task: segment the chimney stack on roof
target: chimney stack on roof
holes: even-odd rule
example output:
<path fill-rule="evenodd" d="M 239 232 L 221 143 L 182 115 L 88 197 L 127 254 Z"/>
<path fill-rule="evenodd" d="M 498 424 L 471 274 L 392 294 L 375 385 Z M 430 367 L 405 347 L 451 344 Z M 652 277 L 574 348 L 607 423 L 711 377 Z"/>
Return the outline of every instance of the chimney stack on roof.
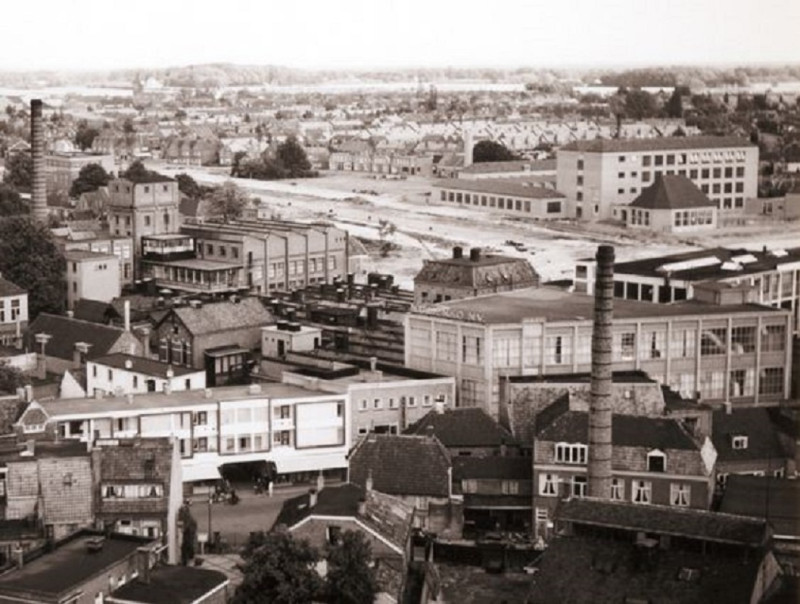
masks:
<path fill-rule="evenodd" d="M 479 262 L 481 258 L 481 249 L 476 247 L 477 248 L 471 248 L 470 251 L 470 260 L 473 262 Z"/>
<path fill-rule="evenodd" d="M 124 304 L 124 329 L 127 333 L 131 331 L 130 306 L 130 301 L 125 299 Z"/>
<path fill-rule="evenodd" d="M 32 189 L 31 204 L 32 216 L 35 222 L 42 224 L 46 223 L 48 215 L 47 204 L 46 171 L 44 152 L 44 131 L 42 110 L 43 104 L 41 99 L 32 99 L 30 103 L 31 127 L 32 173 Z"/>
<path fill-rule="evenodd" d="M 590 497 L 609 499 L 611 494 L 612 446 L 611 438 L 612 410 L 612 347 L 614 247 L 602 244 L 598 249 L 596 257 L 597 265 L 597 274 L 595 290 L 594 321 L 592 339 L 591 392 L 589 418 L 588 449 L 588 489 Z"/>
<path fill-rule="evenodd" d="M 463 248 L 459 246 L 455 246 L 454 248 L 453 246 L 453 259 L 461 259 L 463 256 Z"/>

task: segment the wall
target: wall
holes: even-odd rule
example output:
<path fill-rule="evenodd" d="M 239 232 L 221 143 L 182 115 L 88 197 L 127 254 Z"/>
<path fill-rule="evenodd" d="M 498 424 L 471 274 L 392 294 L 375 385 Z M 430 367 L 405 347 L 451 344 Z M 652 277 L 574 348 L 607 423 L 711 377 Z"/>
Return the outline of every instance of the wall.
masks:
<path fill-rule="evenodd" d="M 74 309 L 76 302 L 81 299 L 87 299 L 108 302 L 120 296 L 121 290 L 120 261 L 118 257 L 110 256 L 75 261 L 67 259 L 67 305 L 70 310 Z"/>
<path fill-rule="evenodd" d="M 291 531 L 296 539 L 307 539 L 314 547 L 323 548 L 328 544 L 327 527 L 332 526 L 341 527 L 342 532 L 350 530 L 362 533 L 370 544 L 373 557 L 392 556 L 402 556 L 403 554 L 390 547 L 382 540 L 378 538 L 371 532 L 366 530 L 353 519 L 341 517 L 321 518 L 312 517 Z"/>
<path fill-rule="evenodd" d="M 92 501 L 93 485 L 90 459 L 88 455 L 84 457 L 68 458 L 42 458 L 38 460 L 41 495 L 44 510 L 40 510 L 45 525 L 53 525 L 55 539 L 66 537 L 79 527 L 90 527 L 94 519 Z"/>
<path fill-rule="evenodd" d="M 96 390 L 100 390 L 105 394 L 113 394 L 118 392 L 122 394 L 140 394 L 148 392 L 148 380 L 155 380 L 155 391 L 163 392 L 166 384 L 170 385 L 171 392 L 202 389 L 206 388 L 206 373 L 202 371 L 174 377 L 170 379 L 153 376 L 125 369 L 115 368 L 89 361 L 86 368 L 87 388 L 86 392 L 87 396 L 94 396 Z M 188 379 L 189 387 L 185 387 Z M 134 386 L 134 376 L 137 380 Z M 112 376 L 109 381 L 109 372 Z"/>

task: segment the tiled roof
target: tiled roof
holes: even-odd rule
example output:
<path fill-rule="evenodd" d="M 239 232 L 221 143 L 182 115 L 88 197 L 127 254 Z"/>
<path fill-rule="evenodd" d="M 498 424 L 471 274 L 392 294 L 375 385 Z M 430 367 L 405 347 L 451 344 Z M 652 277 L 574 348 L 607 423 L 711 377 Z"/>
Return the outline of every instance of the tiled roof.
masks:
<path fill-rule="evenodd" d="M 612 416 L 612 444 L 621 447 L 645 447 L 649 449 L 674 450 L 695 450 L 700 448 L 685 430 L 679 420 L 616 414 Z M 578 443 L 588 443 L 589 413 L 575 411 L 567 411 L 547 423 L 539 422 L 537 429 L 537 438 L 544 441 Z"/>
<path fill-rule="evenodd" d="M 467 479 L 532 480 L 533 464 L 531 457 L 517 456 L 497 456 L 485 457 L 463 456 L 453 456 L 452 461 L 452 472 L 454 481 Z"/>
<path fill-rule="evenodd" d="M 725 489 L 720 506 L 720 512 L 768 520 L 777 535 L 789 535 L 800 539 L 800 481 L 796 480 L 776 479 L 771 477 L 749 476 L 732 474 L 727 477 Z"/>
<path fill-rule="evenodd" d="M 26 290 L 25 290 L 8 280 L 7 280 L 0 275 L 0 297 L 21 295 L 26 293 Z"/>
<path fill-rule="evenodd" d="M 172 604 L 190 604 L 201 600 L 203 596 L 222 585 L 228 581 L 226 575 L 221 571 L 187 566 L 157 566 L 150 571 L 147 581 L 140 577 L 127 583 L 113 592 L 111 596 L 122 601 L 135 602 L 142 604 L 161 604 L 165 602 Z"/>
<path fill-rule="evenodd" d="M 87 358 L 91 359 L 107 354 L 114 345 L 125 333 L 123 329 L 62 316 L 54 315 L 47 313 L 40 313 L 29 327 L 26 333 L 26 342 L 29 349 L 38 351 L 39 347 L 35 341 L 35 335 L 42 333 L 52 336 L 46 345 L 45 351 L 47 356 L 68 360 L 73 360 L 76 342 L 82 342 L 90 344 Z"/>
<path fill-rule="evenodd" d="M 478 260 L 471 260 L 469 256 L 460 258 L 452 258 L 440 260 L 433 260 L 426 262 L 414 279 L 415 284 L 430 283 L 455 285 L 460 287 L 471 288 L 499 286 L 514 286 L 518 288 L 537 286 L 540 281 L 540 277 L 526 259 L 495 255 L 482 255 Z"/>
<path fill-rule="evenodd" d="M 190 306 L 175 308 L 171 311 L 180 319 L 190 333 L 194 335 L 207 334 L 229 330 L 237 330 L 249 327 L 260 327 L 274 323 L 274 318 L 271 312 L 265 308 L 257 297 L 242 298 L 238 303 L 227 301 L 203 304 L 198 309 Z M 169 313 L 161 322 L 168 319 Z"/>
<path fill-rule="evenodd" d="M 172 366 L 171 364 L 150 359 L 122 353 L 115 353 L 113 354 L 93 359 L 92 362 L 102 365 L 114 368 L 162 378 L 167 378 L 167 370 L 172 370 L 173 377 L 178 377 L 199 372 L 204 370 L 195 369 L 179 366 Z"/>
<path fill-rule="evenodd" d="M 560 192 L 540 186 L 527 186 L 521 183 L 519 179 L 508 180 L 502 179 L 481 179 L 477 180 L 455 179 L 449 179 L 434 183 L 434 187 L 452 190 L 492 194 L 534 199 L 559 199 L 565 196 Z"/>
<path fill-rule="evenodd" d="M 763 544 L 767 536 L 767 525 L 763 519 L 755 519 L 703 510 L 656 505 L 640 505 L 631 503 L 606 501 L 590 498 L 576 498 L 562 503 L 558 513 L 558 520 L 591 525 L 626 529 L 632 531 L 644 531 L 664 535 L 678 536 L 709 541 L 755 546 Z"/>
<path fill-rule="evenodd" d="M 419 420 L 407 428 L 405 434 L 427 435 L 431 428 L 438 439 L 446 447 L 498 447 L 502 444 L 517 444 L 511 433 L 496 422 L 483 410 L 479 408 L 447 408 L 442 413 L 432 410 Z"/>
<path fill-rule="evenodd" d="M 81 298 L 76 302 L 74 310 L 74 318 L 85 321 L 102 324 L 106 324 L 110 313 L 116 314 L 109 303 L 91 299 Z"/>
<path fill-rule="evenodd" d="M 370 434 L 359 441 L 349 454 L 349 481 L 362 487 L 366 485 L 368 475 L 372 476 L 374 489 L 387 494 L 447 497 L 450 493 L 450 484 L 449 470 L 451 465 L 449 453 L 436 437 L 383 435 Z"/>
<path fill-rule="evenodd" d="M 716 207 L 715 203 L 710 200 L 693 182 L 684 176 L 678 175 L 663 175 L 657 172 L 653 184 L 643 190 L 631 203 L 631 207 L 654 210 L 671 209 L 684 209 Z"/>
<path fill-rule="evenodd" d="M 782 464 L 782 459 L 787 456 L 780 444 L 776 427 L 772 422 L 767 408 L 751 407 L 732 410 L 730 414 L 723 410 L 715 411 L 712 417 L 712 441 L 718 453 L 717 462 L 730 462 L 773 459 L 777 467 Z M 737 435 L 746 436 L 748 441 L 746 448 L 734 449 L 732 445 L 732 437 Z"/>
<path fill-rule="evenodd" d="M 168 438 L 148 438 L 145 439 L 121 440 L 117 446 L 103 447 L 100 452 L 98 469 L 101 480 L 131 481 L 142 481 L 151 479 L 157 481 L 169 482 L 172 469 L 172 444 Z M 152 461 L 152 467 L 148 467 L 148 461 Z"/>
<path fill-rule="evenodd" d="M 672 137 L 641 139 L 601 139 L 582 141 L 575 141 L 562 146 L 560 150 L 569 151 L 577 151 L 590 153 L 637 152 L 678 150 L 683 149 L 707 149 L 754 147 L 755 145 L 745 139 L 734 137 L 694 136 L 692 137 Z"/>

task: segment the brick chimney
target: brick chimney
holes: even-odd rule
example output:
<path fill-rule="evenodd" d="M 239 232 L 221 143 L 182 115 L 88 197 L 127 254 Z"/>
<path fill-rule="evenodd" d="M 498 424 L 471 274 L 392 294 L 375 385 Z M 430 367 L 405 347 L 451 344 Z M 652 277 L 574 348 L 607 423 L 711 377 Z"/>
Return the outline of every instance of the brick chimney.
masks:
<path fill-rule="evenodd" d="M 612 446 L 611 438 L 612 408 L 612 338 L 614 247 L 606 245 L 599 247 L 596 255 L 597 271 L 595 290 L 594 321 L 592 339 L 591 395 L 590 402 L 588 444 L 588 496 L 609 499 L 611 494 Z"/>
<path fill-rule="evenodd" d="M 44 135 L 42 111 L 43 102 L 39 99 L 32 99 L 30 105 L 32 162 L 33 166 L 32 175 L 32 199 L 31 208 L 33 220 L 41 224 L 46 223 L 48 215 L 47 204 L 46 175 L 46 168 L 44 154 Z"/>

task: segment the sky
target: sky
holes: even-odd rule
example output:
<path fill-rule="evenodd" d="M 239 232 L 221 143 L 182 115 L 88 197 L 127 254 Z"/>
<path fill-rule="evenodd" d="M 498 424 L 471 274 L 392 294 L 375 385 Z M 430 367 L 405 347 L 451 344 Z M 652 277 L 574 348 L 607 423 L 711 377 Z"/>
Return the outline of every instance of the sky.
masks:
<path fill-rule="evenodd" d="M 216 62 L 318 69 L 358 69 L 414 67 L 462 67 L 702 65 L 800 62 L 800 0 L 365 0 L 137 0 L 122 3 L 111 0 L 16 0 L 0 4 L 0 70 L 27 71 L 57 69 L 81 70 L 167 67 Z"/>

